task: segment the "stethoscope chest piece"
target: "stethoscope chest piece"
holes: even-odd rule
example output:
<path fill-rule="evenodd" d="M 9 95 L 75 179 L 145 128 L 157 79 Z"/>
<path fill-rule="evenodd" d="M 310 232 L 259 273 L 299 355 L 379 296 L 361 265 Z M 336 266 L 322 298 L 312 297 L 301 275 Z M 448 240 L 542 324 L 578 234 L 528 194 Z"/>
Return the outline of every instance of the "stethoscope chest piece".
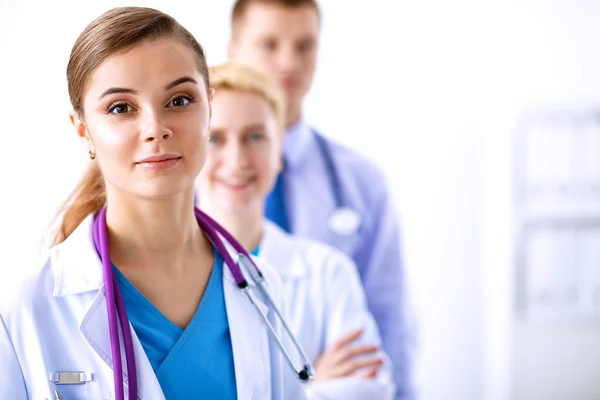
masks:
<path fill-rule="evenodd" d="M 348 236 L 357 232 L 360 226 L 362 221 L 360 215 L 356 211 L 351 208 L 347 207 L 343 207 L 335 210 L 329 219 L 328 224 L 329 229 L 335 233 L 342 236 Z"/>

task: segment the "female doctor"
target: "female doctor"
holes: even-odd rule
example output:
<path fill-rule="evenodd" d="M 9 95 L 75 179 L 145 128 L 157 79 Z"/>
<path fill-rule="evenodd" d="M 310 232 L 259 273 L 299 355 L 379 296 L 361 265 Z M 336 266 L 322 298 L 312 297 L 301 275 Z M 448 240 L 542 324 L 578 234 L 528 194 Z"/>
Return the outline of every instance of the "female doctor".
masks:
<path fill-rule="evenodd" d="M 215 90 L 212 105 L 213 111 L 207 161 L 197 180 L 199 207 L 221 223 L 240 240 L 241 244 L 277 269 L 283 279 L 285 298 L 285 311 L 293 332 L 315 367 L 315 381 L 307 386 L 308 393 L 319 399 L 389 399 L 393 397 L 394 389 L 389 360 L 380 350 L 380 337 L 374 320 L 368 310 L 358 275 L 353 262 L 335 249 L 308 239 L 292 237 L 264 218 L 264 202 L 281 167 L 282 144 L 285 110 L 284 97 L 277 85 L 255 70 L 234 64 L 224 64 L 210 68 L 211 88 Z"/>
<path fill-rule="evenodd" d="M 87 26 L 74 45 L 67 69 L 68 88 L 72 106 L 71 120 L 91 160 L 84 177 L 70 196 L 61 215 L 62 224 L 43 266 L 9 294 L 3 294 L 0 303 L 0 398 L 5 399 L 148 399 L 284 399 L 304 397 L 299 381 L 283 382 L 283 360 L 267 327 L 237 283 L 238 276 L 223 262 L 231 256 L 215 235 L 216 228 L 194 208 L 194 181 L 204 163 L 210 115 L 207 65 L 203 50 L 190 33 L 169 16 L 149 8 L 119 8 L 110 10 Z M 276 272 L 261 264 L 272 302 L 255 295 L 257 306 L 273 324 L 276 333 L 282 331 L 269 304 L 280 304 L 282 293 Z"/>

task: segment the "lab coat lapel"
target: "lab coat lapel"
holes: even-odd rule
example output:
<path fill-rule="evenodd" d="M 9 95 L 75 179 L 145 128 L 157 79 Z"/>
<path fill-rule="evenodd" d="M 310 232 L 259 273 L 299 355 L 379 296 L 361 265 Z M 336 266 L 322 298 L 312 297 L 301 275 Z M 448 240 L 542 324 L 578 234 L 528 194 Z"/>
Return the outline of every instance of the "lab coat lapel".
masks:
<path fill-rule="evenodd" d="M 102 265 L 93 243 L 92 234 L 93 217 L 89 216 L 61 246 L 53 265 L 55 276 L 54 296 L 61 297 L 79 296 L 91 298 L 90 294 L 96 292 L 96 296 L 87 304 L 79 298 L 76 302 L 83 304 L 81 321 L 79 325 L 79 329 L 86 341 L 112 371 L 113 362 L 111 349 L 106 301 L 102 272 Z M 131 329 L 135 355 L 138 383 L 138 399 L 164 399 L 159 383 L 142 346 L 130 324 L 127 328 Z M 125 355 L 122 336 L 120 334 L 121 352 L 125 393 L 127 393 L 127 377 Z"/>
<path fill-rule="evenodd" d="M 108 366 L 113 371 L 113 362 L 108 324 L 108 317 L 106 305 L 106 298 L 104 292 L 104 287 L 103 285 L 94 301 L 85 314 L 80 325 L 80 330 L 90 346 Z M 164 399 L 160 385 L 142 346 L 133 329 L 128 324 L 128 329 L 131 329 L 136 363 L 138 386 L 138 399 Z M 122 364 L 123 364 L 123 378 L 125 393 L 127 393 L 127 387 L 128 383 L 126 367 L 126 362 L 123 338 L 119 329 Z"/>
<path fill-rule="evenodd" d="M 225 263 L 223 276 L 224 284 L 224 293 L 233 352 L 238 400 L 252 400 L 257 382 L 261 381 L 261 376 L 271 377 L 270 365 L 269 340 L 266 326 L 242 289 L 238 288 L 229 269 Z M 260 297 L 258 288 L 253 284 L 249 283 L 253 293 L 256 304 L 266 316 L 269 309 Z"/>

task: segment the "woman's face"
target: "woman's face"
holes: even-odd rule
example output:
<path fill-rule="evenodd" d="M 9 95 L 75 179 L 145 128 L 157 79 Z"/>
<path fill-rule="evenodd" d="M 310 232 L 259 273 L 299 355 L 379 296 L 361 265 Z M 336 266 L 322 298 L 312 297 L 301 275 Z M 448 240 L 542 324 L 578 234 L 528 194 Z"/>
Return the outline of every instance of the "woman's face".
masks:
<path fill-rule="evenodd" d="M 83 100 L 83 117 L 73 111 L 72 119 L 78 133 L 85 145 L 95 156 L 94 162 L 98 162 L 106 183 L 108 196 L 112 193 L 148 198 L 165 198 L 189 190 L 193 190 L 194 181 L 205 162 L 210 112 L 206 84 L 199 70 L 194 52 L 180 41 L 170 38 L 142 42 L 129 50 L 110 56 L 94 71 L 87 85 Z"/>
<path fill-rule="evenodd" d="M 261 212 L 266 197 L 272 188 L 276 177 L 281 167 L 282 139 L 273 110 L 265 98 L 253 92 L 236 90 L 218 90 L 212 100 L 212 114 L 207 161 L 198 179 L 199 194 L 202 206 L 225 212 L 236 212 L 240 211 Z"/>

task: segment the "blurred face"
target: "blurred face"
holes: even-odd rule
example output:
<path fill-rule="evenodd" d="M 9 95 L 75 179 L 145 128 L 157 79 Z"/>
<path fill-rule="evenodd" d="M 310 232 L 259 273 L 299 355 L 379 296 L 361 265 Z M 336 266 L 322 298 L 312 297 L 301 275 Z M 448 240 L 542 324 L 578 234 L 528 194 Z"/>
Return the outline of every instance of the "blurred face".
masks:
<path fill-rule="evenodd" d="M 142 43 L 123 53 L 119 53 L 108 58 L 98 67 L 89 80 L 83 103 L 83 120 L 76 112 L 72 112 L 72 120 L 85 146 L 95 154 L 106 182 L 108 195 L 115 192 L 148 198 L 165 198 L 193 188 L 195 178 L 204 164 L 209 120 L 209 103 L 204 80 L 197 67 L 194 52 L 188 47 L 175 39 L 161 39 Z"/>
<path fill-rule="evenodd" d="M 238 21 L 235 32 L 229 47 L 229 57 L 234 61 L 252 66 L 269 74 L 278 81 L 281 87 L 286 91 L 288 104 L 288 124 L 300 116 L 302 101 L 309 89 L 313 78 L 316 62 L 319 27 L 320 23 L 317 11 L 309 5 L 294 8 L 282 6 L 256 3 L 249 6 L 244 17 Z"/>
<path fill-rule="evenodd" d="M 214 96 L 212 102 L 212 116 L 207 161 L 198 178 L 198 186 L 202 207 L 208 207 L 212 210 L 224 212 L 262 212 L 264 200 L 274 184 L 275 178 L 281 167 L 281 138 L 273 111 L 266 100 L 260 95 L 250 92 L 226 90 L 218 90 Z"/>

